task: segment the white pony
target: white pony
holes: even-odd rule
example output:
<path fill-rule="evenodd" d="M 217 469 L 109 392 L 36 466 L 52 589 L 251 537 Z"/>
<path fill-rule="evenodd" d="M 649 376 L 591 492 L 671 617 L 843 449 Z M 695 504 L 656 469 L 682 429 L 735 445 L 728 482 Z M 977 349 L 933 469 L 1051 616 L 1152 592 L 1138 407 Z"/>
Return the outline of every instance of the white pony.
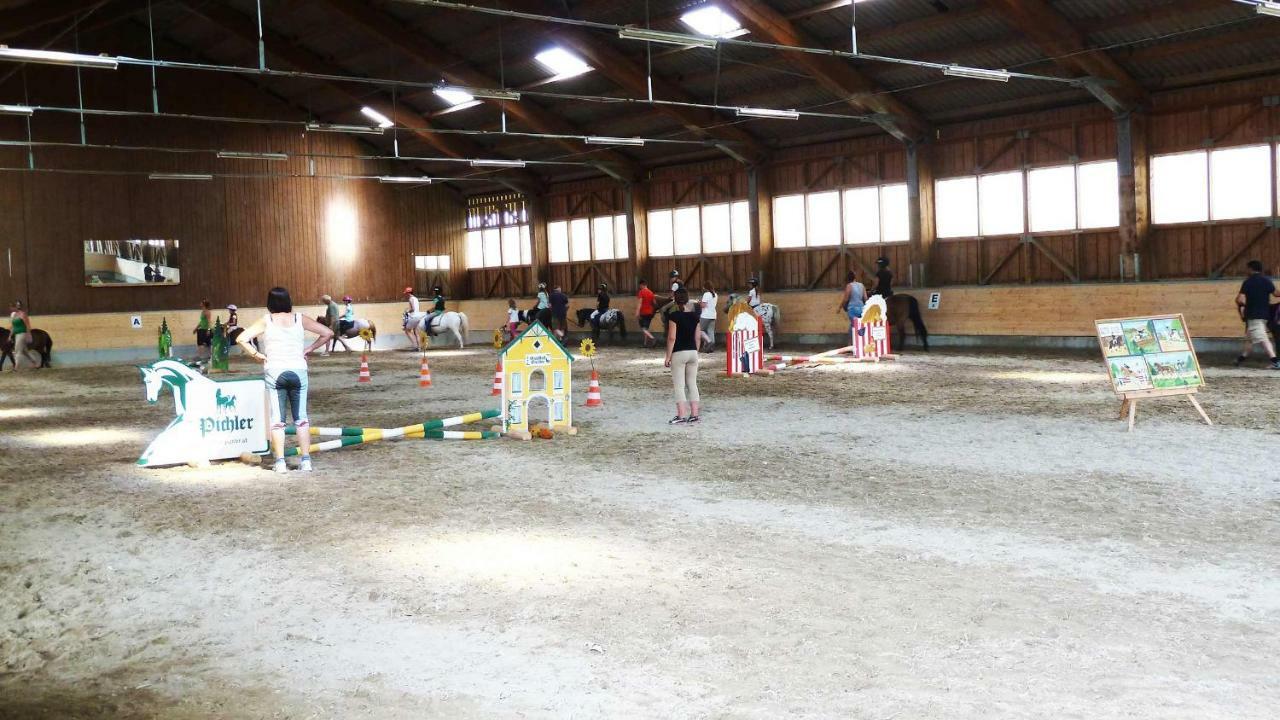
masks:
<path fill-rule="evenodd" d="M 427 333 L 428 337 L 432 334 L 427 332 L 427 321 L 431 320 L 431 328 L 435 335 L 442 335 L 447 332 L 451 332 L 457 341 L 459 348 L 465 348 L 466 339 L 469 332 L 469 322 L 465 313 L 452 311 L 447 311 L 434 318 L 429 315 L 417 320 L 410 318 L 406 312 L 406 328 L 412 328 L 416 330 L 415 334 Z"/>
<path fill-rule="evenodd" d="M 761 303 L 753 310 L 762 320 L 768 341 L 768 349 L 774 349 L 776 331 L 781 319 L 780 309 L 772 303 Z M 725 313 L 736 303 L 741 294 L 732 292 L 728 297 L 728 301 L 725 307 Z"/>

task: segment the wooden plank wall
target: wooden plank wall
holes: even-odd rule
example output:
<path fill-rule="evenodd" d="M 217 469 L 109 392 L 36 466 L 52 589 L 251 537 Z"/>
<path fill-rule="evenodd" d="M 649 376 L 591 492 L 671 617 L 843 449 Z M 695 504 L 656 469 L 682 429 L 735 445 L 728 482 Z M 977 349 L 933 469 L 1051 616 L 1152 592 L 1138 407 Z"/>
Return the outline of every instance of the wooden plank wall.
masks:
<path fill-rule="evenodd" d="M 39 147 L 31 155 L 38 172 L 22 172 L 29 162 L 25 148 L 0 149 L 0 269 L 0 298 L 24 298 L 35 313 L 161 310 L 196 306 L 205 297 L 216 304 L 259 305 L 270 287 L 288 286 L 299 301 L 312 301 L 323 293 L 352 295 L 359 301 L 397 299 L 404 286 L 416 284 L 412 255 L 450 253 L 455 270 L 446 278 L 451 290 L 466 293 L 462 229 L 462 197 L 448 187 L 399 187 L 370 180 L 333 179 L 324 176 L 373 176 L 404 171 L 402 165 L 325 156 L 369 155 L 373 148 L 348 135 L 303 132 L 299 126 L 236 124 L 157 118 L 87 116 L 85 133 L 90 144 L 199 149 L 215 152 L 181 153 L 145 152 L 68 147 Z M 176 287 L 90 288 L 83 283 L 82 243 L 87 239 L 168 238 L 181 242 L 182 283 Z M 195 84 L 160 74 L 166 112 L 221 113 L 301 119 L 300 113 L 241 81 L 205 75 Z M 137 74 L 124 68 L 108 81 L 85 73 L 87 106 L 98 108 L 149 108 L 149 87 L 143 83 L 140 99 Z M 30 124 L 35 142 L 77 143 L 81 134 L 76 116 L 40 112 Z M 65 98 L 66 69 L 35 69 L 30 103 L 74 104 L 75 98 Z M 269 178 L 218 178 L 207 182 L 147 180 L 149 171 L 272 174 Z M 287 162 L 216 159 L 217 149 L 290 153 Z M 26 139 L 26 122 L 6 116 L 0 130 L 3 139 Z M 64 75 L 34 82 L 50 72 Z"/>

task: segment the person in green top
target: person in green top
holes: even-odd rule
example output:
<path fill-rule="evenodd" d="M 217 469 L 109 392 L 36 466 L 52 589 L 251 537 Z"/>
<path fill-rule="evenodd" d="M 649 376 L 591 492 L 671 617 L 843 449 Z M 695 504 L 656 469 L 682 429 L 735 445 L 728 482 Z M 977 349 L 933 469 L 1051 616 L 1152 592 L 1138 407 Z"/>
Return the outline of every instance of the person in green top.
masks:
<path fill-rule="evenodd" d="M 39 358 L 33 359 L 28 348 L 31 340 L 30 327 L 30 321 L 22 302 L 15 300 L 10 307 L 10 314 L 14 359 L 14 372 L 18 370 L 23 359 L 29 360 L 34 368 L 39 368 L 41 364 Z"/>
<path fill-rule="evenodd" d="M 432 311 L 428 314 L 423 324 L 430 335 L 434 336 L 435 332 L 431 329 L 434 321 L 441 316 L 442 316 L 446 309 L 446 302 L 441 287 L 437 286 L 432 289 L 434 294 Z"/>
<path fill-rule="evenodd" d="M 209 299 L 202 299 L 200 318 L 195 330 L 197 349 L 197 361 L 210 359 L 212 338 L 211 330 L 212 326 L 211 305 Z"/>

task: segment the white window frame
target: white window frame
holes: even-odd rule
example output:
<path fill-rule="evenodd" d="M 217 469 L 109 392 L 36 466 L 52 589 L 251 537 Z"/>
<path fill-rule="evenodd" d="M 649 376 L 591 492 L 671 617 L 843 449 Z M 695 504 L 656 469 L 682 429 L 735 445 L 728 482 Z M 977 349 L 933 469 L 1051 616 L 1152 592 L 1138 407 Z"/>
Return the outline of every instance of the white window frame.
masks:
<path fill-rule="evenodd" d="M 1153 225 L 1164 226 L 1223 223 L 1236 223 L 1263 220 L 1274 217 L 1276 213 L 1277 200 L 1268 189 L 1269 206 L 1263 214 L 1223 218 L 1217 216 L 1218 209 L 1215 205 L 1213 158 L 1215 153 L 1241 150 L 1247 148 L 1269 148 L 1269 171 L 1267 179 L 1269 183 L 1277 182 L 1274 178 L 1279 172 L 1280 160 L 1277 156 L 1280 151 L 1280 144 L 1271 141 L 1262 143 L 1251 143 L 1152 155 L 1148 168 L 1150 188 L 1148 208 Z M 1156 218 L 1155 174 L 1154 169 L 1156 159 L 1173 156 L 1192 156 L 1202 154 L 1205 172 L 1205 212 L 1202 218 L 1160 222 Z"/>
<path fill-rule="evenodd" d="M 773 198 L 775 212 L 778 198 L 802 197 L 803 221 L 800 225 L 804 242 L 800 245 L 777 246 L 775 229 L 775 249 L 782 251 L 791 251 L 848 247 L 867 247 L 877 245 L 896 245 L 909 243 L 909 237 L 899 240 L 886 240 L 885 227 L 885 189 L 905 188 L 906 183 L 880 183 L 872 185 L 851 186 L 800 193 L 787 193 Z M 871 189 L 876 190 L 877 224 L 876 234 L 878 239 L 873 242 L 850 242 L 846 202 L 848 192 Z M 813 245 L 810 241 L 809 227 L 811 220 L 810 216 L 811 196 L 828 194 L 837 193 L 837 208 L 838 242 L 834 244 Z M 908 216 L 908 229 L 910 221 Z"/>
<path fill-rule="evenodd" d="M 438 271 L 449 271 L 451 267 L 451 259 L 449 255 L 413 255 L 415 271 L 425 271 L 429 272 Z"/>
<path fill-rule="evenodd" d="M 957 180 L 972 180 L 974 184 L 977 220 L 977 235 L 938 235 L 939 240 L 966 240 L 990 237 L 1019 237 L 1025 235 L 1058 235 L 1111 230 L 1119 227 L 1119 213 L 1117 212 L 1114 224 L 1084 226 L 1082 222 L 1081 187 L 1081 168 L 1105 164 L 1117 165 L 1115 158 L 1093 161 L 1077 162 L 1060 165 L 1050 165 L 1024 168 L 1020 170 L 939 178 L 935 180 L 935 227 L 942 227 L 936 200 L 938 183 Z M 1056 230 L 1032 230 L 1031 204 L 1031 176 L 1033 172 L 1063 168 L 1072 167 L 1074 195 L 1073 227 Z M 982 178 L 994 175 L 1008 175 L 1013 173 L 1021 173 L 1023 219 L 1021 232 L 992 234 L 985 231 L 982 213 Z M 1119 193 L 1118 181 L 1113 189 L 1117 197 Z"/>
<path fill-rule="evenodd" d="M 566 264 L 590 262 L 606 262 L 625 261 L 630 259 L 630 239 L 628 231 L 627 217 L 625 213 L 619 213 L 585 217 L 574 217 L 547 222 L 549 264 Z M 587 243 L 589 258 L 574 257 L 572 228 L 574 223 L 585 223 L 588 235 Z M 597 251 L 597 223 L 603 224 L 610 223 L 613 256 L 605 258 L 599 257 Z M 557 254 L 552 241 L 553 228 L 560 225 L 564 228 L 565 248 L 564 259 L 549 259 Z M 554 233 L 559 234 L 558 228 Z"/>
<path fill-rule="evenodd" d="M 665 213 L 669 219 L 670 235 L 672 239 L 672 254 L 655 253 L 650 246 L 650 257 L 672 258 L 745 254 L 750 252 L 750 222 L 745 229 L 747 236 L 744 248 L 738 236 L 740 229 L 735 221 L 735 207 L 747 206 L 748 200 L 725 200 L 687 205 L 650 209 L 647 214 L 648 228 L 655 226 L 654 215 Z M 729 251 L 707 252 L 706 243 L 704 226 L 706 207 L 728 206 Z M 690 211 L 696 211 L 698 227 L 697 232 L 697 252 L 679 253 L 675 230 L 675 222 L 677 211 Z"/>
<path fill-rule="evenodd" d="M 519 212 L 504 210 L 481 215 L 468 212 L 464 242 L 466 270 L 480 270 L 507 267 L 527 267 L 532 265 L 531 226 L 526 205 L 521 205 Z M 487 232 L 497 232 L 499 264 L 491 264 L 485 259 L 483 235 Z M 508 258 L 503 250 L 503 234 L 512 229 L 518 234 L 514 258 Z"/>

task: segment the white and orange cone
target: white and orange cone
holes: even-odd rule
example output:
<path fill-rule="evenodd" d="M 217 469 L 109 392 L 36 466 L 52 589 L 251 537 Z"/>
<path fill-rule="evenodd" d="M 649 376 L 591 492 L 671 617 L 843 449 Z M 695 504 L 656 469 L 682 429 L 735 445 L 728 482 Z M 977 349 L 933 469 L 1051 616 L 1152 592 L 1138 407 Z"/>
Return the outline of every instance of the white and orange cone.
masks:
<path fill-rule="evenodd" d="M 431 375 L 426 355 L 424 354 L 422 358 L 420 369 L 419 388 L 428 388 L 432 386 L 432 382 Z"/>
<path fill-rule="evenodd" d="M 366 354 L 362 354 L 360 367 L 357 382 L 360 383 L 371 383 L 371 376 Z"/>
<path fill-rule="evenodd" d="M 495 365 L 495 373 L 492 386 L 491 396 L 501 396 L 503 392 L 503 386 L 502 365 L 500 361 Z"/>
<path fill-rule="evenodd" d="M 597 371 L 593 369 L 590 380 L 588 390 L 587 399 L 585 407 L 601 407 L 603 403 L 600 391 L 599 378 Z"/>

